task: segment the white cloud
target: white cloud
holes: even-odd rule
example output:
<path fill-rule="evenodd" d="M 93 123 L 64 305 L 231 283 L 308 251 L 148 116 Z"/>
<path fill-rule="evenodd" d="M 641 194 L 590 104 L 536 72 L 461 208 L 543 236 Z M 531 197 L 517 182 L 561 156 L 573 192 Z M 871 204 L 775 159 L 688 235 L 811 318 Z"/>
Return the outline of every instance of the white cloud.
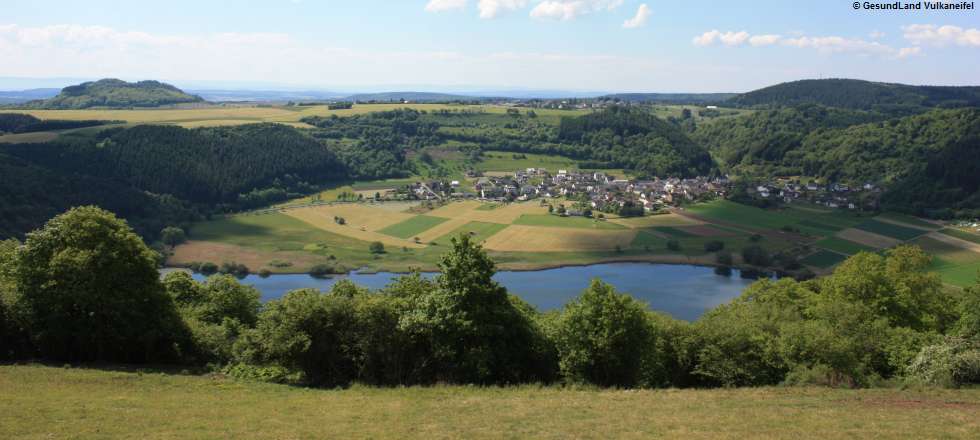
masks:
<path fill-rule="evenodd" d="M 640 5 L 634 17 L 627 20 L 623 23 L 623 27 L 629 29 L 641 27 L 645 25 L 648 22 L 649 18 L 652 14 L 652 12 L 646 3 Z"/>
<path fill-rule="evenodd" d="M 753 46 L 767 46 L 775 44 L 779 42 L 782 38 L 780 35 L 769 34 L 765 35 L 754 35 L 749 38 L 749 44 Z"/>
<path fill-rule="evenodd" d="M 571 20 L 579 16 L 601 11 L 615 9 L 622 5 L 624 0 L 545 0 L 538 3 L 536 7 L 531 10 L 530 17 L 539 19 Z"/>
<path fill-rule="evenodd" d="M 523 8 L 527 6 L 529 0 L 479 0 L 477 7 L 479 11 L 480 18 L 485 19 L 494 19 L 502 13 L 511 11 Z"/>
<path fill-rule="evenodd" d="M 915 24 L 903 27 L 904 38 L 916 45 L 924 45 L 945 46 L 952 45 L 976 47 L 980 47 L 980 29 L 973 28 L 969 29 L 964 29 L 960 27 L 949 25 L 939 26 L 928 24 Z"/>
<path fill-rule="evenodd" d="M 852 52 L 857 53 L 885 55 L 892 55 L 896 53 L 895 49 L 889 46 L 876 42 L 870 42 L 863 40 L 836 36 L 814 37 L 802 36 L 804 37 L 786 39 L 782 41 L 783 45 L 800 48 L 811 48 L 826 53 Z"/>
<path fill-rule="evenodd" d="M 877 40 L 883 38 L 886 34 L 877 30 L 873 30 L 868 36 L 873 40 Z"/>
<path fill-rule="evenodd" d="M 723 33 L 717 30 L 711 30 L 693 39 L 694 45 L 705 46 L 712 45 L 716 43 L 720 43 L 727 46 L 738 46 L 743 44 L 749 39 L 750 35 L 747 31 L 733 32 L 729 31 Z"/>
<path fill-rule="evenodd" d="M 755 47 L 760 47 L 778 45 L 795 48 L 812 49 L 824 53 L 854 53 L 864 55 L 873 55 L 899 59 L 921 54 L 921 50 L 915 47 L 896 49 L 890 46 L 874 41 L 869 41 L 858 38 L 851 38 L 836 36 L 819 36 L 813 37 L 804 35 L 788 38 L 773 34 L 752 35 L 744 31 L 739 32 L 711 30 L 693 38 L 693 44 L 700 46 L 708 46 L 716 44 L 721 44 L 727 46 L 741 46 L 747 43 Z"/>
<path fill-rule="evenodd" d="M 425 9 L 428 12 L 443 12 L 445 11 L 462 9 L 466 6 L 467 0 L 431 0 L 426 4 Z"/>
<path fill-rule="evenodd" d="M 907 47 L 899 49 L 899 50 L 896 56 L 897 58 L 902 59 L 912 56 L 916 56 L 921 54 L 921 47 Z"/>

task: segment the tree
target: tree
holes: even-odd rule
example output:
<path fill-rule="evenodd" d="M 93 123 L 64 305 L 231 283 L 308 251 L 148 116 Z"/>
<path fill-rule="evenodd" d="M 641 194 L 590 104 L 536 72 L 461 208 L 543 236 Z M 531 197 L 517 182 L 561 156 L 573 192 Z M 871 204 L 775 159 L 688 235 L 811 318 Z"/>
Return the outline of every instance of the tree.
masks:
<path fill-rule="evenodd" d="M 186 235 L 184 230 L 178 227 L 168 226 L 162 230 L 160 234 L 161 240 L 164 244 L 172 248 L 186 241 Z"/>
<path fill-rule="evenodd" d="M 585 382 L 605 386 L 631 387 L 637 385 L 640 377 L 642 363 L 647 351 L 653 346 L 653 329 L 647 317 L 646 307 L 627 295 L 617 293 L 613 287 L 598 280 L 593 280 L 591 285 L 576 299 L 566 305 L 553 331 L 561 372 L 566 379 L 575 382 Z"/>
<path fill-rule="evenodd" d="M 381 254 L 385 252 L 385 248 L 383 244 L 384 243 L 377 241 L 370 243 L 369 248 L 370 252 L 374 254 Z"/>
<path fill-rule="evenodd" d="M 401 320 L 400 326 L 416 344 L 425 347 L 428 354 L 425 365 L 419 366 L 420 374 L 430 381 L 440 380 L 457 383 L 512 383 L 533 380 L 548 380 L 554 368 L 540 348 L 544 344 L 544 336 L 531 319 L 514 305 L 504 288 L 492 279 L 496 266 L 486 253 L 465 234 L 451 240 L 452 247 L 439 264 L 441 274 L 436 278 L 435 288 L 408 297 L 409 305 Z"/>
<path fill-rule="evenodd" d="M 146 362 L 177 359 L 175 344 L 182 342 L 183 329 L 172 300 L 166 293 L 159 279 L 154 254 L 127 225 L 112 214 L 96 207 L 79 207 L 53 218 L 41 229 L 29 234 L 23 247 L 18 250 L 13 272 L 17 293 L 30 311 L 32 332 L 38 348 L 44 357 L 68 361 Z"/>

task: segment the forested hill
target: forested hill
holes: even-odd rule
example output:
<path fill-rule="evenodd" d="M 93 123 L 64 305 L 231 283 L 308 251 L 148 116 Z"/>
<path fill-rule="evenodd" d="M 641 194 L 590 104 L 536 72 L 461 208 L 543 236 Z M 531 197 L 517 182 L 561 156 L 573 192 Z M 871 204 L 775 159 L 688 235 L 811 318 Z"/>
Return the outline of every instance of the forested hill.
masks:
<path fill-rule="evenodd" d="M 884 200 L 889 208 L 929 215 L 944 215 L 957 212 L 969 216 L 980 207 L 980 168 L 980 109 L 937 109 L 919 115 L 887 119 L 882 114 L 811 106 L 760 111 L 750 116 L 717 121 L 699 128 L 693 136 L 697 141 L 709 148 L 724 170 L 734 175 L 763 176 L 814 176 L 831 182 L 874 183 L 890 189 Z"/>
<path fill-rule="evenodd" d="M 349 175 L 347 168 L 330 148 L 294 128 L 276 124 L 255 124 L 235 127 L 186 129 L 174 126 L 139 126 L 127 129 L 107 129 L 93 136 L 66 136 L 57 142 L 0 146 L 0 216 L 0 238 L 21 235 L 35 228 L 56 213 L 74 206 L 93 204 L 107 208 L 127 219 L 144 237 L 153 238 L 163 227 L 198 219 L 198 212 L 213 213 L 263 206 L 311 192 L 314 184 L 345 180 Z"/>
<path fill-rule="evenodd" d="M 683 176 L 706 175 L 714 169 L 714 164 L 707 150 L 694 142 L 676 126 L 658 118 L 645 110 L 614 106 L 602 111 L 579 117 L 562 117 L 558 133 L 559 141 L 570 143 L 589 150 L 587 157 L 593 161 L 630 169 L 649 176 Z"/>
<path fill-rule="evenodd" d="M 814 105 L 801 106 L 759 111 L 743 117 L 722 119 L 698 127 L 692 135 L 693 139 L 709 150 L 725 171 L 737 174 L 766 174 L 789 175 L 800 174 L 798 164 L 785 164 L 784 159 L 786 154 L 801 147 L 804 140 L 811 132 L 818 129 L 843 128 L 848 126 L 882 120 L 887 117 L 879 114 L 853 110 L 837 109 Z"/>
<path fill-rule="evenodd" d="M 119 180 L 139 189 L 160 194 L 170 194 L 192 202 L 217 203 L 234 201 L 240 193 L 272 184 L 274 179 L 290 174 L 304 180 L 327 181 L 344 179 L 348 174 L 335 154 L 320 142 L 290 127 L 276 124 L 253 124 L 243 126 L 188 129 L 172 126 L 139 126 L 128 129 L 106 130 L 92 140 L 9 146 L 6 150 L 9 154 L 66 174 L 86 174 Z"/>
<path fill-rule="evenodd" d="M 819 79 L 788 82 L 768 87 L 737 96 L 728 101 L 729 104 L 745 107 L 768 107 L 791 106 L 803 104 L 813 104 L 850 109 L 872 110 L 894 114 L 908 114 L 934 107 L 954 108 L 959 107 L 980 106 L 980 87 L 924 86 L 917 86 L 874 82 L 850 79 Z"/>
<path fill-rule="evenodd" d="M 102 79 L 102 80 L 66 87 L 55 97 L 49 99 L 27 102 L 23 107 L 51 109 L 81 109 L 95 107 L 156 107 L 164 105 L 200 102 L 204 102 L 201 97 L 188 94 L 171 85 L 155 81 L 142 81 L 131 83 L 117 79 Z"/>

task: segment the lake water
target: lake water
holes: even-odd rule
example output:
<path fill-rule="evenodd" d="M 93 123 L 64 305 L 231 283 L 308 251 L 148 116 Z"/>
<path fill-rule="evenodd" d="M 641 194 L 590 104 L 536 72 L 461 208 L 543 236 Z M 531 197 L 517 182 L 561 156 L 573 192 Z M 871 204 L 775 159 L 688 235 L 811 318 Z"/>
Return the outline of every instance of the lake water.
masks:
<path fill-rule="evenodd" d="M 695 320 L 705 312 L 738 296 L 754 280 L 742 279 L 738 270 L 733 270 L 731 276 L 719 276 L 710 267 L 640 263 L 614 263 L 585 266 L 557 268 L 537 271 L 500 271 L 493 278 L 513 293 L 544 311 L 559 308 L 582 292 L 593 278 L 598 278 L 648 304 L 651 309 L 662 311 L 680 319 Z M 302 288 L 328 289 L 339 280 L 346 279 L 373 290 L 384 287 L 401 274 L 383 273 L 354 274 L 326 279 L 314 278 L 306 274 L 274 275 L 264 278 L 252 274 L 241 281 L 245 284 L 252 285 L 261 291 L 263 301 L 279 298 L 289 291 Z M 204 275 L 194 274 L 194 279 L 203 280 Z M 433 278 L 436 274 L 423 274 Z"/>

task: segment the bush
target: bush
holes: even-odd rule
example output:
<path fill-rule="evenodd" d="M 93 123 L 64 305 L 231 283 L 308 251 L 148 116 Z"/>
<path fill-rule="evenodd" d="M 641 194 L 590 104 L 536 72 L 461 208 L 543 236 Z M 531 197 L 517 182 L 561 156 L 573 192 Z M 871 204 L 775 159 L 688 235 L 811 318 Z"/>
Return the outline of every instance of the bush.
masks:
<path fill-rule="evenodd" d="M 283 298 L 268 302 L 260 315 L 256 329 L 246 334 L 246 338 L 239 346 L 239 359 L 251 365 L 280 366 L 288 370 L 302 373 L 301 381 L 316 386 L 346 386 L 356 377 L 357 371 L 354 350 L 356 320 L 351 299 L 321 293 L 314 289 L 303 289 L 287 293 Z"/>
<path fill-rule="evenodd" d="M 160 282 L 153 253 L 127 225 L 110 213 L 95 207 L 82 207 L 73 209 L 50 220 L 43 228 L 28 235 L 26 242 L 17 252 L 12 272 L 17 294 L 29 312 L 32 335 L 43 357 L 64 361 L 152 362 L 178 359 L 180 344 L 186 341 L 187 333 L 178 316 L 173 302 Z"/>
<path fill-rule="evenodd" d="M 325 278 L 334 275 L 347 273 L 347 268 L 332 262 L 328 263 L 323 263 L 312 266 L 309 271 L 310 275 L 316 278 Z"/>
<path fill-rule="evenodd" d="M 671 239 L 672 240 L 668 240 L 666 245 L 668 250 L 675 251 L 680 251 L 681 249 L 681 245 L 679 241 Z"/>
<path fill-rule="evenodd" d="M 723 250 L 725 247 L 725 243 L 717 240 L 713 240 L 705 243 L 704 246 L 704 250 L 707 252 L 717 252 Z"/>
<path fill-rule="evenodd" d="M 908 378 L 910 382 L 947 387 L 958 387 L 970 384 L 980 384 L 980 341 L 954 337 L 950 337 L 940 343 L 924 347 L 918 354 L 908 367 Z"/>
<path fill-rule="evenodd" d="M 212 275 L 218 272 L 219 268 L 215 263 L 209 262 L 204 262 L 206 263 L 201 263 L 197 271 L 202 274 L 207 276 Z"/>
<path fill-rule="evenodd" d="M 239 279 L 247 277 L 250 273 L 249 268 L 243 264 L 238 263 L 234 262 L 223 262 L 218 272 L 224 274 L 232 275 Z"/>
<path fill-rule="evenodd" d="M 399 325 L 417 345 L 430 353 L 419 374 L 428 382 L 442 381 L 456 383 L 500 384 L 544 380 L 552 369 L 545 355 L 534 350 L 534 346 L 541 336 L 537 327 L 513 305 L 505 289 L 492 279 L 495 271 L 494 263 L 479 246 L 471 242 L 467 234 L 452 239 L 452 250 L 444 256 L 439 265 L 442 274 L 437 277 L 434 289 L 407 295 L 407 308 Z"/>
<path fill-rule="evenodd" d="M 369 251 L 374 254 L 381 254 L 385 252 L 385 249 L 384 244 L 378 241 L 374 241 L 376 242 L 372 242 L 369 246 Z"/>
<path fill-rule="evenodd" d="M 647 316 L 646 307 L 628 295 L 619 294 L 609 285 L 595 279 L 589 288 L 578 298 L 566 305 L 553 330 L 552 338 L 555 342 L 561 372 L 565 379 L 574 382 L 583 382 L 606 386 L 633 387 L 640 381 L 641 365 L 653 343 L 653 330 Z"/>
<path fill-rule="evenodd" d="M 764 267 L 768 266 L 772 264 L 772 259 L 768 251 L 760 246 L 753 245 L 747 247 L 742 250 L 743 261 L 748 264 L 755 266 Z"/>

